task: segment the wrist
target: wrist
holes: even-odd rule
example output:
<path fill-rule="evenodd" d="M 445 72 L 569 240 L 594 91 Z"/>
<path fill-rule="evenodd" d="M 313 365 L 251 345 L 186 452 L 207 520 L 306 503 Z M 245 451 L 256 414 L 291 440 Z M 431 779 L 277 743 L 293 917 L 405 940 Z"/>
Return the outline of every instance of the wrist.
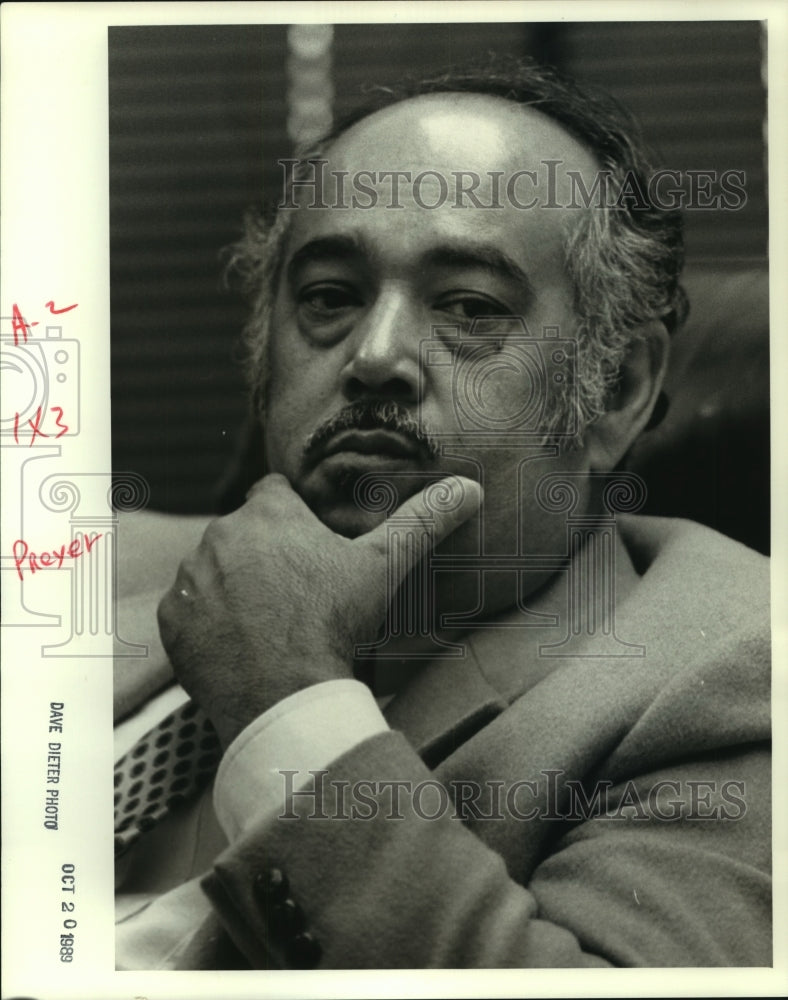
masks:
<path fill-rule="evenodd" d="M 353 680 L 352 666 L 337 658 L 320 658 L 319 662 L 312 670 L 305 670 L 303 663 L 274 671 L 262 671 L 257 684 L 246 686 L 232 694 L 231 699 L 208 695 L 203 702 L 204 711 L 210 717 L 225 751 L 241 733 L 256 720 L 292 696 L 330 681 Z"/>

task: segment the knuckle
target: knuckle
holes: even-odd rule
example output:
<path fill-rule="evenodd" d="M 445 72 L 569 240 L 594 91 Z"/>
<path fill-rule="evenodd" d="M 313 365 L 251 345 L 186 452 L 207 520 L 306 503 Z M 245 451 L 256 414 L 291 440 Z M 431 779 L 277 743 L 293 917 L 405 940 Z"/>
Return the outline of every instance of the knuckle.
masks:
<path fill-rule="evenodd" d="M 189 591 L 194 589 L 194 583 L 196 575 L 197 565 L 197 561 L 199 557 L 199 550 L 195 550 L 195 552 L 183 559 L 179 565 L 175 580 L 169 593 L 173 594 L 182 589 Z"/>
<path fill-rule="evenodd" d="M 258 480 L 246 491 L 245 499 L 247 502 L 259 494 L 265 489 L 266 477 Z"/>
<path fill-rule="evenodd" d="M 263 500 L 283 494 L 283 493 L 292 491 L 289 481 L 284 475 L 277 473 L 270 473 L 255 483 L 250 489 L 247 494 L 247 502 L 254 500 Z"/>
<path fill-rule="evenodd" d="M 204 568 L 219 565 L 227 557 L 227 553 L 232 551 L 233 546 L 239 534 L 238 513 L 224 517 L 215 519 L 208 525 L 196 550 L 181 563 L 181 571 L 187 574 L 196 575 L 200 565 Z"/>
<path fill-rule="evenodd" d="M 202 549 L 214 547 L 222 542 L 227 534 L 227 522 L 233 515 L 223 518 L 217 518 L 209 523 L 204 532 L 199 548 Z"/>
<path fill-rule="evenodd" d="M 266 488 L 290 491 L 291 488 L 287 477 L 279 473 L 271 473 L 260 481 Z"/>
<path fill-rule="evenodd" d="M 246 495 L 246 500 L 243 506 L 228 517 L 241 519 L 258 518 L 263 514 L 267 517 L 273 517 L 288 507 L 293 492 L 288 480 L 280 474 L 270 474 L 257 482 Z M 229 519 L 223 518 L 224 522 Z"/>

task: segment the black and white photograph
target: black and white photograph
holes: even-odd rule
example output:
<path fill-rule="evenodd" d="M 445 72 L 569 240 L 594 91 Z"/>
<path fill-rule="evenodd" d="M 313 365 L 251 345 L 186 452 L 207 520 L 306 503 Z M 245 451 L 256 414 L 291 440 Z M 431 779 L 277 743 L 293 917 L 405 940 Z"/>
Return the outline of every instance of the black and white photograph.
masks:
<path fill-rule="evenodd" d="M 21 857 L 41 874 L 4 948 L 8 997 L 251 997 L 282 995 L 593 995 L 781 995 L 788 986 L 783 948 L 785 805 L 772 771 L 772 733 L 786 709 L 780 610 L 779 403 L 772 391 L 781 354 L 769 334 L 785 298 L 779 277 L 784 221 L 774 207 L 774 59 L 784 59 L 784 17 L 725 5 L 541 4 L 240 4 L 213 19 L 205 4 L 105 4 L 76 94 L 106 82 L 85 126 L 50 108 L 46 86 L 29 114 L 62 131 L 63 164 L 47 162 L 25 205 L 57 171 L 65 221 L 80 217 L 95 236 L 51 236 L 35 275 L 14 263 L 3 280 L 3 698 L 25 771 L 4 762 L 4 910 L 21 909 Z M 28 253 L 41 238 L 12 200 L 8 146 L 28 123 L 16 105 L 4 128 L 4 228 Z M 37 216 L 52 220 L 55 195 L 42 194 Z M 28 938 L 41 926 L 46 958 Z"/>

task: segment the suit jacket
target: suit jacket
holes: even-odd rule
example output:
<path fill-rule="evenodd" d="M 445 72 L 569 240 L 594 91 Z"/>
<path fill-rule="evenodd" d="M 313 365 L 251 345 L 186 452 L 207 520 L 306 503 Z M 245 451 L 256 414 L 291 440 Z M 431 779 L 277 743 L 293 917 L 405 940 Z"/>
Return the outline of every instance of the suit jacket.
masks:
<path fill-rule="evenodd" d="M 180 959 L 181 968 L 256 967 L 297 968 L 518 967 L 771 965 L 768 560 L 690 521 L 620 516 L 619 533 L 639 578 L 616 610 L 619 637 L 646 646 L 643 657 L 600 656 L 539 657 L 538 642 L 555 641 L 556 632 L 501 627 L 472 635 L 465 660 L 435 661 L 416 673 L 385 711 L 392 730 L 359 744 L 325 770 L 312 795 L 295 796 L 282 818 L 268 819 L 222 853 L 202 883 L 215 910 Z M 422 785 L 420 798 L 403 792 L 395 806 L 389 781 Z M 441 799 L 438 782 L 457 802 Z M 468 788 L 481 791 L 469 807 Z"/>

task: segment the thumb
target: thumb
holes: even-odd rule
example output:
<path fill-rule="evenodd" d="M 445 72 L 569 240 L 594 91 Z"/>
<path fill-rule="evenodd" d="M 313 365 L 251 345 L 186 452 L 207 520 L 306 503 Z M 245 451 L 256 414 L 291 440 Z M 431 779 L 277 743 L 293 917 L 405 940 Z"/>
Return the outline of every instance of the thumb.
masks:
<path fill-rule="evenodd" d="M 461 476 L 450 476 L 428 486 L 401 505 L 386 521 L 364 537 L 364 542 L 381 554 L 389 555 L 389 565 L 396 578 L 392 583 L 399 583 L 427 553 L 478 512 L 482 501 L 482 488 L 478 482 Z"/>

